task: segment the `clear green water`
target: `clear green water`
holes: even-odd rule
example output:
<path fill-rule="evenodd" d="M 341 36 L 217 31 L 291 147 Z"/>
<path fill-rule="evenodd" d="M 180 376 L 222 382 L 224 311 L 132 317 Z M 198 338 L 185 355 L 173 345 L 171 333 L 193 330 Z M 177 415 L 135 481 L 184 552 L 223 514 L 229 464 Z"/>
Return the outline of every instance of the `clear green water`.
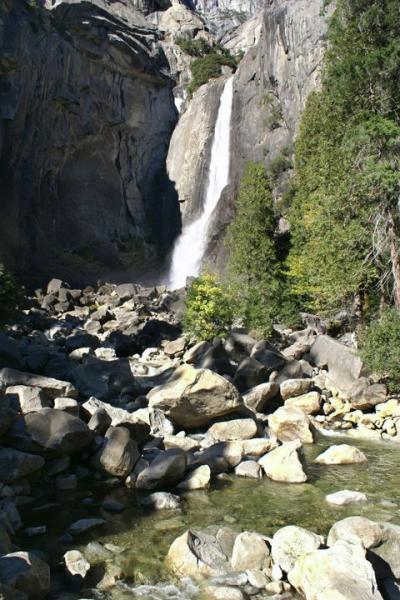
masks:
<path fill-rule="evenodd" d="M 91 506 L 82 505 L 81 498 L 88 495 L 86 490 L 72 495 L 64 493 L 54 500 L 58 505 L 43 511 L 25 511 L 24 524 L 35 525 L 47 524 L 48 534 L 31 540 L 19 539 L 21 547 L 33 547 L 44 550 L 55 560 L 68 549 L 59 545 L 58 539 L 71 523 L 80 518 L 98 516 L 108 519 L 106 525 L 80 537 L 74 547 L 81 547 L 91 540 L 114 543 L 125 548 L 121 556 L 128 582 L 138 584 L 165 581 L 167 576 L 163 568 L 163 560 L 172 541 L 188 528 L 201 529 L 211 525 L 216 526 L 228 525 L 237 530 L 254 530 L 270 536 L 280 527 L 290 524 L 296 524 L 325 535 L 334 522 L 349 515 L 362 515 L 375 520 L 389 521 L 400 524 L 400 447 L 390 442 L 371 442 L 336 437 L 322 438 L 314 445 L 305 447 L 305 461 L 309 482 L 302 484 L 282 484 L 273 482 L 266 478 L 260 481 L 231 477 L 226 481 L 216 482 L 208 492 L 193 492 L 184 496 L 181 511 L 163 511 L 150 513 L 140 507 L 134 492 L 123 489 L 110 490 L 106 492 L 92 491 L 96 502 Z M 336 443 L 348 443 L 356 446 L 365 452 L 368 458 L 368 465 L 325 466 L 313 464 L 313 459 L 328 446 Z M 325 495 L 343 489 L 366 492 L 369 503 L 344 507 L 331 507 L 325 500 Z M 121 515 L 111 515 L 101 509 L 101 502 L 107 497 L 122 501 L 127 507 Z M 137 590 L 144 600 L 159 598 L 142 588 Z M 160 598 L 176 598 L 173 593 L 160 594 Z M 119 597 L 132 597 L 131 591 Z"/>

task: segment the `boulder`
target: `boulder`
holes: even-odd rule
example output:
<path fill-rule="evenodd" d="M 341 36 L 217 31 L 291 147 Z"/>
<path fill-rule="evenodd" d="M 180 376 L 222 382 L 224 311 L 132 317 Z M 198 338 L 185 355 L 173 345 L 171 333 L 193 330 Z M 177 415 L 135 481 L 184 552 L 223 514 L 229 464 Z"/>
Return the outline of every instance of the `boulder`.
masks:
<path fill-rule="evenodd" d="M 8 430 L 16 416 L 15 410 L 13 408 L 9 398 L 0 393 L 0 437 Z"/>
<path fill-rule="evenodd" d="M 188 530 L 171 544 L 166 557 L 166 564 L 171 571 L 178 577 L 191 577 L 195 578 L 208 577 L 215 575 L 219 575 L 230 569 L 227 557 L 216 538 L 213 536 L 199 532 Z"/>
<path fill-rule="evenodd" d="M 177 369 L 166 383 L 151 390 L 148 395 L 150 407 L 160 409 L 175 423 L 183 427 L 197 427 L 205 425 L 212 419 L 231 413 L 241 408 L 243 404 L 240 394 L 232 384 L 221 376 L 207 369 L 196 369 L 189 365 L 183 365 Z"/>
<path fill-rule="evenodd" d="M 211 471 L 209 465 L 202 465 L 190 472 L 187 476 L 177 487 L 180 491 L 189 491 L 203 489 L 208 489 L 210 484 L 211 475 Z"/>
<path fill-rule="evenodd" d="M 179 496 L 170 493 L 164 492 L 154 492 L 140 501 L 142 505 L 153 510 L 175 510 L 180 508 L 180 500 Z"/>
<path fill-rule="evenodd" d="M 79 535 L 86 532 L 103 525 L 107 522 L 103 519 L 99 518 L 88 518 L 84 519 L 81 519 L 75 522 L 69 527 L 68 532 L 72 535 Z"/>
<path fill-rule="evenodd" d="M 99 466 L 105 473 L 120 478 L 126 478 L 132 470 L 140 455 L 138 449 L 136 442 L 131 439 L 129 430 L 122 426 L 120 427 L 109 427 L 105 435 L 103 445 L 99 450 L 95 457 L 95 464 Z"/>
<path fill-rule="evenodd" d="M 256 344 L 256 340 L 249 335 L 245 330 L 241 330 L 243 331 L 233 329 L 229 334 L 226 340 L 225 344 L 225 348 L 228 353 L 235 362 L 240 363 L 243 358 L 250 355 L 253 348 Z"/>
<path fill-rule="evenodd" d="M 236 537 L 232 551 L 231 564 L 233 570 L 238 572 L 245 571 L 249 569 L 256 569 L 261 570 L 268 565 L 270 552 L 265 540 L 262 536 L 254 532 L 244 531 Z"/>
<path fill-rule="evenodd" d="M 364 493 L 360 492 L 353 491 L 347 490 L 342 490 L 337 492 L 326 495 L 325 498 L 328 503 L 333 505 L 342 506 L 355 503 L 361 503 L 367 501 L 367 497 Z"/>
<path fill-rule="evenodd" d="M 16 590 L 27 594 L 28 599 L 39 600 L 46 597 L 50 590 L 50 570 L 48 565 L 35 554 L 32 552 L 24 552 L 20 551 L 7 554 L 0 558 L 0 583 L 8 586 Z"/>
<path fill-rule="evenodd" d="M 0 450 L 0 480 L 5 483 L 11 483 L 28 476 L 42 468 L 45 462 L 43 457 L 19 451 L 11 448 L 1 447 Z"/>
<path fill-rule="evenodd" d="M 209 585 L 205 587 L 203 596 L 204 600 L 247 600 L 243 593 L 239 588 L 230 586 L 215 586 Z"/>
<path fill-rule="evenodd" d="M 300 557 L 297 561 L 294 568 L 289 572 L 288 579 L 293 587 L 308 600 L 382 600 L 382 596 L 378 590 L 375 574 L 371 564 L 365 559 L 365 551 L 361 545 L 353 544 L 343 541 L 337 541 L 333 547 L 326 550 L 318 550 Z"/>
<path fill-rule="evenodd" d="M 270 401 L 276 399 L 280 390 L 279 384 L 272 382 L 267 383 L 263 383 L 251 389 L 244 394 L 243 397 L 244 404 L 249 408 L 255 412 L 263 412 L 268 408 L 270 404 L 274 405 L 275 402 L 271 403 Z"/>
<path fill-rule="evenodd" d="M 190 466 L 194 467 L 202 465 L 208 465 L 210 468 L 212 473 L 215 474 L 228 471 L 237 466 L 241 462 L 243 454 L 242 443 L 238 441 L 229 442 L 220 442 L 209 447 L 202 452 L 195 453 Z"/>
<path fill-rule="evenodd" d="M 366 518 L 358 516 L 353 516 L 337 521 L 330 529 L 327 540 L 327 545 L 332 546 L 339 540 L 351 543 L 357 542 L 362 544 L 366 549 L 375 548 L 382 542 L 383 538 L 382 528 L 379 524 Z"/>
<path fill-rule="evenodd" d="M 289 525 L 280 529 L 273 535 L 271 546 L 271 553 L 274 563 L 278 565 L 281 569 L 287 573 L 294 567 L 298 558 L 306 554 L 312 553 L 320 547 L 324 542 L 323 537 L 301 527 Z"/>
<path fill-rule="evenodd" d="M 349 390 L 348 395 L 352 408 L 356 410 L 368 410 L 387 401 L 387 389 L 385 385 L 381 384 L 374 384 L 370 385 L 368 379 L 364 377 L 357 380 L 352 384 Z"/>
<path fill-rule="evenodd" d="M 241 442 L 242 452 L 243 456 L 251 456 L 260 457 L 278 446 L 278 442 L 274 439 L 270 438 L 253 438 L 249 440 L 245 440 Z"/>
<path fill-rule="evenodd" d="M 178 448 L 174 448 L 161 453 L 152 461 L 150 465 L 141 471 L 138 476 L 136 482 L 137 489 L 153 490 L 172 486 L 181 481 L 185 473 L 186 467 L 186 456 L 184 452 Z"/>
<path fill-rule="evenodd" d="M 233 419 L 228 421 L 218 422 L 214 423 L 207 431 L 207 436 L 215 441 L 223 441 L 246 440 L 253 438 L 257 433 L 258 428 L 256 423 L 253 419 L 247 418 L 240 419 Z"/>
<path fill-rule="evenodd" d="M 261 479 L 263 474 L 261 465 L 257 462 L 253 460 L 247 460 L 240 463 L 235 469 L 235 475 L 241 477 L 251 478 L 256 479 Z"/>
<path fill-rule="evenodd" d="M 378 578 L 379 579 L 386 577 L 393 577 L 396 579 L 400 579 L 400 527 L 391 523 L 384 522 L 380 524 L 382 539 L 378 546 L 374 546 L 370 553 L 370 557 L 369 558 L 373 565 Z"/>
<path fill-rule="evenodd" d="M 309 417 L 300 409 L 288 406 L 281 407 L 269 416 L 268 421 L 270 430 L 280 441 L 285 442 L 297 439 L 304 443 L 313 443 L 314 440 Z"/>
<path fill-rule="evenodd" d="M 3 332 L 0 332 L 0 368 L 7 367 L 13 368 L 20 369 L 23 361 L 19 345 L 15 340 Z"/>
<path fill-rule="evenodd" d="M 124 409 L 112 406 L 111 405 L 96 398 L 92 397 L 81 406 L 86 414 L 92 416 L 100 409 L 106 412 L 111 420 L 111 424 L 113 427 L 122 426 L 126 427 L 130 432 L 132 438 L 139 444 L 143 443 L 148 440 L 150 433 L 150 425 L 146 422 L 140 410 L 131 413 Z M 104 425 L 106 421 L 105 416 L 101 416 L 102 424 L 100 427 L 101 429 Z M 92 422 L 91 428 L 94 428 L 96 422 Z"/>
<path fill-rule="evenodd" d="M 68 578 L 78 589 L 85 578 L 87 573 L 90 569 L 90 563 L 79 550 L 72 550 L 64 553 L 64 559 L 65 567 L 67 574 Z"/>
<path fill-rule="evenodd" d="M 183 362 L 191 364 L 196 365 L 200 363 L 207 354 L 212 347 L 210 343 L 206 341 L 201 341 L 194 345 L 193 347 L 186 351 L 183 357 Z"/>
<path fill-rule="evenodd" d="M 293 441 L 285 443 L 281 446 L 273 450 L 260 459 L 259 463 L 262 467 L 269 478 L 275 481 L 293 483 L 302 483 L 307 481 L 307 476 L 304 472 L 298 455 L 298 451 L 301 447 L 301 443 L 298 439 Z"/>
<path fill-rule="evenodd" d="M 54 408 L 60 410 L 67 412 L 73 416 L 79 417 L 80 409 L 80 405 L 78 401 L 71 398 L 62 397 L 54 399 Z"/>
<path fill-rule="evenodd" d="M 274 371 L 279 371 L 285 366 L 286 362 L 285 357 L 276 350 L 272 345 L 265 341 L 260 341 L 255 344 L 252 349 L 251 353 L 251 357 L 259 362 L 267 369 L 268 375 Z"/>
<path fill-rule="evenodd" d="M 233 381 L 236 387 L 242 392 L 258 385 L 268 380 L 268 376 L 269 374 L 267 368 L 261 363 L 254 358 L 249 357 L 242 360 L 235 374 Z"/>
<path fill-rule="evenodd" d="M 48 397 L 53 399 L 59 396 L 65 396 L 75 398 L 78 396 L 78 392 L 74 386 L 69 382 L 24 372 L 8 368 L 0 369 L 0 386 L 4 389 L 13 386 L 24 386 L 41 388 L 45 392 Z"/>
<path fill-rule="evenodd" d="M 110 426 L 112 422 L 111 418 L 106 411 L 102 408 L 97 408 L 93 413 L 88 423 L 89 429 L 99 435 L 104 435 L 107 430 Z"/>
<path fill-rule="evenodd" d="M 354 382 L 362 375 L 363 369 L 362 361 L 353 350 L 327 335 L 318 335 L 311 348 L 308 357 L 313 364 L 319 367 L 328 367 L 328 377 L 337 389 L 343 392 L 349 391 Z"/>
<path fill-rule="evenodd" d="M 319 413 L 321 406 L 321 396 L 319 392 L 315 391 L 313 391 L 297 396 L 298 397 L 288 398 L 285 402 L 285 406 L 299 409 L 306 414 L 311 415 L 315 415 Z"/>
<path fill-rule="evenodd" d="M 291 398 L 299 396 L 304 394 L 309 391 L 311 387 L 313 387 L 313 379 L 288 379 L 280 384 L 280 392 L 283 400 L 285 401 Z"/>
<path fill-rule="evenodd" d="M 357 448 L 346 444 L 340 444 L 331 446 L 317 457 L 314 462 L 327 465 L 350 464 L 354 464 L 367 462 L 367 458 L 364 453 Z"/>
<path fill-rule="evenodd" d="M 72 455 L 80 452 L 91 444 L 93 438 L 93 434 L 84 421 L 61 410 L 51 409 L 43 409 L 42 411 L 27 414 L 23 418 L 21 433 L 21 440 L 32 444 L 32 449 L 42 450 L 62 454 Z"/>
<path fill-rule="evenodd" d="M 164 449 L 175 448 L 180 448 L 186 452 L 191 452 L 199 450 L 200 446 L 200 442 L 194 439 L 189 436 L 173 435 L 164 435 L 163 437 Z"/>

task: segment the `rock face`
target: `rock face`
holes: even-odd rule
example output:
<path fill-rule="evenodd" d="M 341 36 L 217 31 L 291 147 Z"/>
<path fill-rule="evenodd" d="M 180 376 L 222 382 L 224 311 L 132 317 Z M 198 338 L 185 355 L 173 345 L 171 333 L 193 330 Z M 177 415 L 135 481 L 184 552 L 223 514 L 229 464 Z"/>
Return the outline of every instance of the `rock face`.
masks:
<path fill-rule="evenodd" d="M 241 396 L 235 387 L 223 377 L 206 369 L 196 369 L 188 365 L 182 365 L 172 375 L 166 384 L 154 388 L 148 395 L 150 407 L 162 410 L 175 423 L 183 427 L 195 427 L 204 425 L 214 418 L 231 413 L 243 406 Z"/>
<path fill-rule="evenodd" d="M 33 270 L 39 274 L 57 266 L 57 273 L 75 280 L 108 268 L 123 269 L 128 258 L 130 265 L 150 252 L 145 249 L 165 250 L 179 228 L 179 211 L 174 190 L 166 175 L 165 160 L 168 144 L 177 116 L 172 93 L 173 82 L 164 74 L 169 69 L 164 57 L 156 48 L 158 33 L 139 12 L 120 3 L 112 3 L 105 0 L 47 3 L 51 11 L 40 8 L 28 10 L 23 0 L 7 1 L 0 8 L 0 27 L 2 31 L 0 58 L 5 84 L 0 107 L 0 150 L 2 202 L 1 238 L 2 248 L 9 263 L 20 271 Z"/>

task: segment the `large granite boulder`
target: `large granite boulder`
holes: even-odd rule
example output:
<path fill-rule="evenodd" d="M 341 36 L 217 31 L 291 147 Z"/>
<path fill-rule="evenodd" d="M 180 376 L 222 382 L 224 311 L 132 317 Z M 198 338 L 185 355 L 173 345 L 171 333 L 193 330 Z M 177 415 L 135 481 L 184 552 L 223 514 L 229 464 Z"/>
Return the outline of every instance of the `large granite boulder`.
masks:
<path fill-rule="evenodd" d="M 48 408 L 37 412 L 30 413 L 19 419 L 8 432 L 7 439 L 17 447 L 39 452 L 46 452 L 71 455 L 76 454 L 88 447 L 91 443 L 93 438 L 93 433 L 84 421 L 62 410 Z"/>
<path fill-rule="evenodd" d="M 316 463 L 328 465 L 348 464 L 363 463 L 367 463 L 367 458 L 364 453 L 357 448 L 346 444 L 332 445 L 315 459 Z"/>
<path fill-rule="evenodd" d="M 177 448 L 172 448 L 160 454 L 145 468 L 139 473 L 136 482 L 137 489 L 154 490 L 173 486 L 182 480 L 184 476 L 187 462 L 185 452 Z"/>
<path fill-rule="evenodd" d="M 320 547 L 324 541 L 323 537 L 316 534 L 301 527 L 290 525 L 277 530 L 272 539 L 271 549 L 271 553 L 274 563 L 278 564 L 281 569 L 287 573 L 293 568 L 298 558 L 306 554 L 312 553 Z"/>
<path fill-rule="evenodd" d="M 196 369 L 186 364 L 178 368 L 166 383 L 151 390 L 148 395 L 150 407 L 162 410 L 173 422 L 182 427 L 192 428 L 205 425 L 214 418 L 234 412 L 243 406 L 243 401 L 237 389 L 227 380 L 221 376 L 207 369 Z"/>
<path fill-rule="evenodd" d="M 258 461 L 269 478 L 275 481 L 293 483 L 302 483 L 307 481 L 307 476 L 304 471 L 301 462 L 299 458 L 298 451 L 301 447 L 301 443 L 299 440 L 284 443 L 283 445 L 269 452 Z"/>
<path fill-rule="evenodd" d="M 270 405 L 274 406 L 280 389 L 278 384 L 273 382 L 269 382 L 267 383 L 263 383 L 256 386 L 247 391 L 243 396 L 244 403 L 247 407 L 256 412 L 262 412 L 269 408 Z"/>
<path fill-rule="evenodd" d="M 45 463 L 43 457 L 23 452 L 12 448 L 0 447 L 0 480 L 4 483 L 13 483 L 13 482 L 26 477 L 42 468 Z"/>
<path fill-rule="evenodd" d="M 71 383 L 51 378 L 24 372 L 9 368 L 0 369 L 0 386 L 4 389 L 13 386 L 17 386 L 21 385 L 25 386 L 41 388 L 49 398 L 64 397 L 77 398 L 78 392 Z"/>
<path fill-rule="evenodd" d="M 267 560 L 268 560 L 270 552 L 265 540 L 259 533 L 244 531 L 237 536 L 235 540 L 232 552 L 231 563 L 232 569 L 237 572 L 245 571 L 251 569 L 261 570 L 268 566 Z"/>
<path fill-rule="evenodd" d="M 257 424 L 254 419 L 248 418 L 243 418 L 239 419 L 234 419 L 215 423 L 207 430 L 207 437 L 208 437 L 217 442 L 222 441 L 247 440 L 255 437 L 258 429 Z"/>
<path fill-rule="evenodd" d="M 0 559 L 0 583 L 7 585 L 17 591 L 25 593 L 30 600 L 40 600 L 46 597 L 50 590 L 50 571 L 49 566 L 32 552 L 24 552 L 20 551 L 4 555 Z"/>
<path fill-rule="evenodd" d="M 382 596 L 378 590 L 375 574 L 372 566 L 365 556 L 365 550 L 360 544 L 354 544 L 344 541 L 338 541 L 330 548 L 326 550 L 318 550 L 303 555 L 297 560 L 295 565 L 288 575 L 289 581 L 299 593 L 309 600 L 331 599 L 336 600 L 344 599 L 349 600 L 382 600 Z"/>
<path fill-rule="evenodd" d="M 103 444 L 95 457 L 95 464 L 106 473 L 120 478 L 124 478 L 128 476 L 132 470 L 140 455 L 137 446 L 136 442 L 131 439 L 129 430 L 124 427 L 109 427 L 105 434 Z"/>
<path fill-rule="evenodd" d="M 383 534 L 381 526 L 379 524 L 364 517 L 358 516 L 353 516 L 337 521 L 330 529 L 327 540 L 327 545 L 332 546 L 339 540 L 351 543 L 357 542 L 362 543 L 363 547 L 367 549 L 374 548 L 380 545 L 383 539 Z"/>
<path fill-rule="evenodd" d="M 268 421 L 269 427 L 271 431 L 280 441 L 285 442 L 297 439 L 304 443 L 313 443 L 314 439 L 310 419 L 303 411 L 297 408 L 288 406 L 281 407 L 269 416 Z"/>
<path fill-rule="evenodd" d="M 208 577 L 214 575 L 219 575 L 230 569 L 228 559 L 216 537 L 200 532 L 188 530 L 174 541 L 169 548 L 166 559 L 166 564 L 173 573 L 179 577 L 191 577 L 195 578 Z"/>

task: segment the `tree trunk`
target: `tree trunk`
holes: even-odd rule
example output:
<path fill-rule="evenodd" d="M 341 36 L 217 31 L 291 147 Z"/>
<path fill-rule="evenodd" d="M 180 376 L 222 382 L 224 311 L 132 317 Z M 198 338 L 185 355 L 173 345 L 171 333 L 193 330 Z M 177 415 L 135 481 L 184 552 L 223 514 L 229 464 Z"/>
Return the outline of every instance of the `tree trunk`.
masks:
<path fill-rule="evenodd" d="M 398 217 L 394 216 L 392 210 L 389 214 L 389 228 L 390 248 L 391 264 L 393 280 L 393 297 L 396 308 L 400 310 L 400 275 L 399 234 Z"/>

